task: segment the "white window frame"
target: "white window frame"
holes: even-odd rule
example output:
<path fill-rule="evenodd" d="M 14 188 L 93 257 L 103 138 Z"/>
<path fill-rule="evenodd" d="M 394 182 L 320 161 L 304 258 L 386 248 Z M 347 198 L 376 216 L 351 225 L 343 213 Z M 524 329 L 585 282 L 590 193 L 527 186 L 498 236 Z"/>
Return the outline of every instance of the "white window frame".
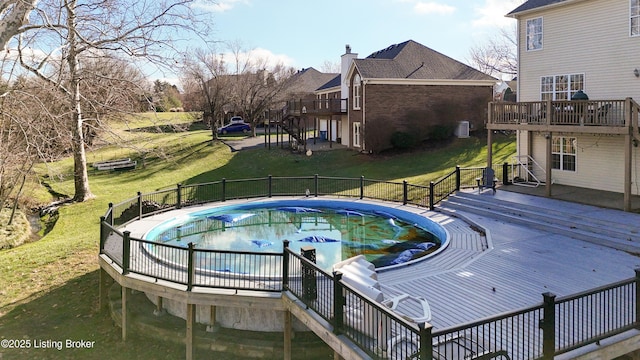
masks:
<path fill-rule="evenodd" d="M 585 89 L 585 73 L 577 73 L 575 74 L 566 74 L 542 76 L 540 79 L 540 98 L 542 101 L 549 100 L 570 100 L 576 92 Z"/>
<path fill-rule="evenodd" d="M 354 122 L 353 125 L 353 146 L 356 147 L 361 147 L 361 123 L 359 122 Z"/>
<path fill-rule="evenodd" d="M 356 110 L 360 110 L 361 108 L 361 78 L 359 74 L 354 75 L 353 86 L 353 109 Z"/>
<path fill-rule="evenodd" d="M 526 51 L 533 51 L 542 50 L 543 46 L 543 17 L 536 17 L 538 18 L 526 19 L 526 36 L 525 40 L 526 44 Z"/>
<path fill-rule="evenodd" d="M 630 0 L 629 7 L 629 12 L 630 16 L 629 21 L 630 36 L 633 37 L 640 36 L 640 0 Z"/>
<path fill-rule="evenodd" d="M 552 140 L 552 161 L 551 168 L 554 170 L 577 172 L 577 138 L 575 137 L 554 136 Z M 565 168 L 565 159 L 570 157 L 574 158 L 573 159 L 573 168 Z M 557 165 L 553 159 L 556 157 L 558 157 Z"/>

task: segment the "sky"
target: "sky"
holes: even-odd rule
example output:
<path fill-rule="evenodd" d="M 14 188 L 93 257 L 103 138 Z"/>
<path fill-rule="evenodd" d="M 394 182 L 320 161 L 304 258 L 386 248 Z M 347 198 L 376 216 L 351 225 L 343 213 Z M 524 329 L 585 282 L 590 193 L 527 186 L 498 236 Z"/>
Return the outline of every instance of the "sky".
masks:
<path fill-rule="evenodd" d="M 378 50 L 409 40 L 413 40 L 457 60 L 469 64 L 469 49 L 498 35 L 501 27 L 515 27 L 515 20 L 504 16 L 525 0 L 321 0 L 317 1 L 301 0 L 217 0 L 215 5 L 198 4 L 201 9 L 213 13 L 213 31 L 210 35 L 216 42 L 241 44 L 242 49 L 256 53 L 261 57 L 299 69 L 311 67 L 322 71 L 326 62 L 338 64 L 347 44 L 351 46 L 352 52 L 363 58 Z"/>

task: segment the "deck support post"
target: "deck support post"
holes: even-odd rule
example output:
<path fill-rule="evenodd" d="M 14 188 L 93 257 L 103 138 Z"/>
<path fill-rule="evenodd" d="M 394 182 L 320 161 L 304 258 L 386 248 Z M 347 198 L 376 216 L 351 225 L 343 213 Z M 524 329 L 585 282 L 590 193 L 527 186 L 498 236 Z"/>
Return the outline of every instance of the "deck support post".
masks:
<path fill-rule="evenodd" d="M 107 272 L 101 267 L 99 273 L 99 297 L 98 310 L 101 311 L 108 308 L 109 302 L 109 295 L 108 297 L 110 287 L 114 282 Z"/>
<path fill-rule="evenodd" d="M 121 289 L 121 328 L 122 342 L 126 342 L 127 338 L 128 322 L 128 299 L 129 289 L 123 286 Z"/>
<path fill-rule="evenodd" d="M 629 212 L 632 210 L 631 203 L 631 187 L 633 168 L 633 164 L 632 135 L 631 133 L 633 129 L 629 128 L 629 132 L 624 136 L 625 141 L 624 150 L 624 196 L 623 207 L 624 211 Z"/>
<path fill-rule="evenodd" d="M 552 188 L 551 190 L 552 182 L 552 151 L 553 135 L 550 131 L 546 136 L 546 153 L 545 176 L 545 197 L 552 197 Z"/>
<path fill-rule="evenodd" d="M 186 333 L 185 338 L 186 350 L 186 354 L 185 358 L 188 360 L 194 359 L 195 341 L 194 330 L 196 322 L 196 304 L 187 304 L 186 319 Z"/>
<path fill-rule="evenodd" d="M 289 310 L 285 310 L 284 313 L 284 352 L 283 356 L 284 360 L 291 360 L 292 352 L 292 342 L 293 334 L 292 319 L 292 315 Z"/>

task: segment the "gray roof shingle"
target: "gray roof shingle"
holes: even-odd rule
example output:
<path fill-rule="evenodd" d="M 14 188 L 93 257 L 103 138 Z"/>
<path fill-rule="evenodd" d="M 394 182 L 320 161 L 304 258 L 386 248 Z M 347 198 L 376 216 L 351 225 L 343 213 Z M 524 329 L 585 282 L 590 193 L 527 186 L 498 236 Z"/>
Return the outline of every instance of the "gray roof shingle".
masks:
<path fill-rule="evenodd" d="M 431 49 L 412 40 L 393 45 L 382 50 L 375 52 L 364 59 L 355 59 L 354 62 L 360 74 L 364 78 L 413 79 L 428 79 L 481 80 L 496 80 L 496 79 L 469 66 Z"/>
<path fill-rule="evenodd" d="M 516 14 L 525 11 L 530 10 L 549 5 L 566 1 L 567 0 L 529 0 L 524 3 L 509 13 L 508 12 L 507 16 Z"/>

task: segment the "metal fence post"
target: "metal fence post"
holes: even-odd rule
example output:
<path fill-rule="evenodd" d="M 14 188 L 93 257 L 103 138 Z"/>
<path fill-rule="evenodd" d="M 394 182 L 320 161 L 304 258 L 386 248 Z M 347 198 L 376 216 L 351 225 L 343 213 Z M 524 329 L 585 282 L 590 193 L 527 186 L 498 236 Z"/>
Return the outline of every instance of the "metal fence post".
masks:
<path fill-rule="evenodd" d="M 109 213 L 110 215 L 108 220 L 110 225 L 113 227 L 114 221 L 113 204 L 111 201 L 108 205 L 109 209 Z"/>
<path fill-rule="evenodd" d="M 461 169 L 459 165 L 457 165 L 455 169 L 456 177 L 456 191 L 459 191 L 461 187 Z"/>
<path fill-rule="evenodd" d="M 272 175 L 268 175 L 268 198 L 271 198 L 272 196 Z"/>
<path fill-rule="evenodd" d="M 226 178 L 222 178 L 222 197 L 221 201 L 223 202 L 226 201 Z"/>
<path fill-rule="evenodd" d="M 548 360 L 553 360 L 555 353 L 555 299 L 556 295 L 550 292 L 542 293 L 543 297 L 543 317 L 540 321 L 540 327 L 543 332 L 543 359 Z"/>
<path fill-rule="evenodd" d="M 181 189 L 182 187 L 180 183 L 177 184 L 176 193 L 176 208 L 179 209 L 181 208 L 182 199 L 181 198 Z"/>
<path fill-rule="evenodd" d="M 288 240 L 284 240 L 283 243 L 283 256 L 282 283 L 282 289 L 288 289 L 289 281 L 289 254 L 288 250 L 290 241 Z"/>
<path fill-rule="evenodd" d="M 188 273 L 187 280 L 187 291 L 191 291 L 193 287 L 194 277 L 195 273 L 194 272 L 195 268 L 194 263 L 195 262 L 194 255 L 195 254 L 194 249 L 194 245 L 191 241 L 188 245 L 188 265 L 187 269 Z"/>
<path fill-rule="evenodd" d="M 106 237 L 105 235 L 104 226 L 106 219 L 104 216 L 101 216 L 100 219 L 100 235 L 99 254 L 103 254 L 104 252 L 104 245 Z"/>
<path fill-rule="evenodd" d="M 635 327 L 636 329 L 640 329 L 640 268 L 636 268 L 634 271 L 635 271 L 635 321 Z"/>
<path fill-rule="evenodd" d="M 419 359 L 430 360 L 433 358 L 433 354 L 432 331 L 432 325 L 427 323 L 419 323 L 418 325 L 420 332 L 420 355 Z"/>
<path fill-rule="evenodd" d="M 344 299 L 342 286 L 340 282 L 342 278 L 342 273 L 333 271 L 333 295 L 334 322 L 333 327 L 334 325 L 333 333 L 337 335 L 341 334 L 344 326 Z"/>
<path fill-rule="evenodd" d="M 314 196 L 318 198 L 319 190 L 318 174 L 315 174 L 314 177 Z"/>
<path fill-rule="evenodd" d="M 137 200 L 139 212 L 138 215 L 138 220 L 141 220 L 142 218 L 143 213 L 142 204 L 142 194 L 139 190 L 137 193 L 138 198 Z"/>
<path fill-rule="evenodd" d="M 303 262 L 302 265 L 302 278 L 303 296 L 303 300 L 308 301 L 315 301 L 318 295 L 317 288 L 317 279 L 314 268 Z M 316 249 L 311 246 L 304 246 L 300 248 L 301 252 L 301 255 L 306 259 L 315 264 L 316 262 Z"/>
<path fill-rule="evenodd" d="M 123 243 L 122 266 L 122 274 L 125 275 L 129 273 L 130 261 L 130 231 L 124 231 L 123 234 Z"/>
<path fill-rule="evenodd" d="M 363 199 L 364 195 L 364 176 L 361 176 L 360 179 L 360 199 Z"/>
<path fill-rule="evenodd" d="M 408 201 L 408 182 L 405 180 L 403 180 L 403 205 L 406 205 Z"/>
<path fill-rule="evenodd" d="M 434 203 L 435 205 L 434 196 L 434 192 L 435 184 L 432 180 L 430 183 L 429 190 L 429 208 L 432 212 L 434 209 Z"/>

